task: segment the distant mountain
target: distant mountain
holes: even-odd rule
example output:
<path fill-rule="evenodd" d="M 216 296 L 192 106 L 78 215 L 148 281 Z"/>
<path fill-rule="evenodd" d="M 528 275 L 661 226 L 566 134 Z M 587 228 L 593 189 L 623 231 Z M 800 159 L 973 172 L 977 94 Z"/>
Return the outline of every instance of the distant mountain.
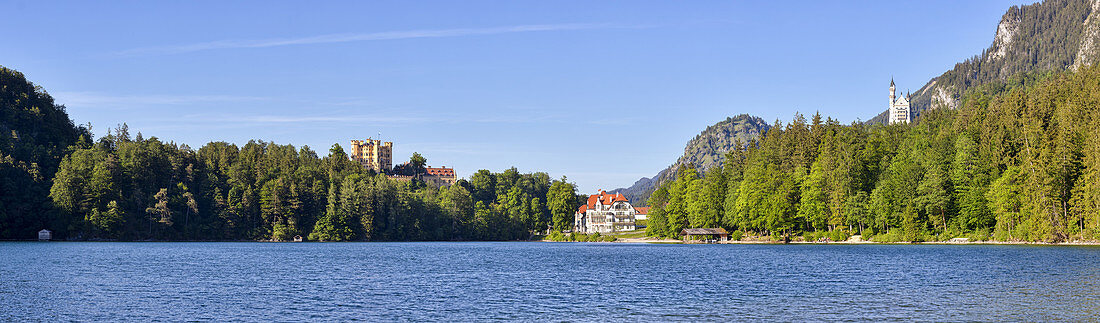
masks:
<path fill-rule="evenodd" d="M 1098 61 L 1100 47 L 1100 0 L 1049 0 L 1041 3 L 1012 7 L 1005 13 L 997 27 L 993 43 L 979 55 L 957 64 L 954 68 L 931 80 L 912 95 L 911 103 L 914 117 L 919 116 L 921 111 L 931 108 L 957 108 L 963 95 L 971 88 L 997 80 L 1006 80 L 1009 76 L 1024 72 L 1054 72 L 1086 66 Z M 882 112 L 867 123 L 886 123 L 887 112 Z"/>
<path fill-rule="evenodd" d="M 687 143 L 684 149 L 684 154 L 673 164 L 652 177 L 641 178 L 630 187 L 611 190 L 610 193 L 621 193 L 625 196 L 635 205 L 644 206 L 649 196 L 658 185 L 675 177 L 675 171 L 680 165 L 693 164 L 697 169 L 704 170 L 720 165 L 723 161 L 725 154 L 739 142 L 743 145 L 756 138 L 770 127 L 764 120 L 758 117 L 743 114 L 734 117 L 730 117 L 707 128 Z"/>

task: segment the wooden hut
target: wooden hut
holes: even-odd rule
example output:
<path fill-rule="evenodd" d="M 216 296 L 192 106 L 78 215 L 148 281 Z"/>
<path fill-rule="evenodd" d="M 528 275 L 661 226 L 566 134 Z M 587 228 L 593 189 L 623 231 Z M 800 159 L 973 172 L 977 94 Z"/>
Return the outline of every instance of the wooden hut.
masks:
<path fill-rule="evenodd" d="M 692 240 L 717 241 L 728 241 L 729 233 L 722 228 L 692 228 L 690 229 L 683 229 L 680 234 L 685 241 Z"/>
<path fill-rule="evenodd" d="M 38 240 L 43 241 L 48 241 L 52 239 L 52 233 L 50 230 L 44 229 L 38 232 Z"/>

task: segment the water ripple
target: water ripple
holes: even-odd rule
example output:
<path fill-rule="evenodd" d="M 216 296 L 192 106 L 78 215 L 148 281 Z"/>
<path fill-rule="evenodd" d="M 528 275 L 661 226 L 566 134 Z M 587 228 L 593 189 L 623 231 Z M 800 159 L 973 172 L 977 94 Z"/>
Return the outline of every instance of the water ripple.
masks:
<path fill-rule="evenodd" d="M 0 248 L 0 321 L 490 321 L 820 321 L 1093 321 L 1100 313 L 1100 247 L 846 245 L 647 245 L 579 243 L 393 243 L 288 244 L 256 243 L 32 243 L 2 242 Z"/>

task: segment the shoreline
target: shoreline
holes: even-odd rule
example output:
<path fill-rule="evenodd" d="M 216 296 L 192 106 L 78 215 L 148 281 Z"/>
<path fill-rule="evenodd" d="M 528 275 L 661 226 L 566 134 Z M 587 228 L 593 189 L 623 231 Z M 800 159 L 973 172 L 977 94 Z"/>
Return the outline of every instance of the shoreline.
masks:
<path fill-rule="evenodd" d="M 782 245 L 786 244 L 793 245 L 1027 245 L 1050 246 L 1100 246 L 1100 241 L 1085 241 L 1063 242 L 1038 242 L 1016 241 L 1011 242 L 1005 241 L 978 241 L 960 242 L 938 241 L 914 242 L 886 242 L 864 241 L 847 241 L 825 242 L 803 241 L 793 241 L 789 242 L 769 241 L 747 240 L 749 241 L 728 241 L 713 243 L 709 244 L 769 244 Z M 627 238 L 618 240 L 609 243 L 644 243 L 667 244 L 708 244 L 706 243 L 697 243 L 685 242 L 681 240 L 669 239 Z M 548 240 L 543 241 L 553 242 Z"/>
<path fill-rule="evenodd" d="M 632 238 L 621 238 L 614 241 L 593 242 L 597 243 L 650 244 L 718 244 L 741 245 L 1012 245 L 1053 246 L 1100 246 L 1100 241 L 1049 242 L 1005 241 L 978 241 L 960 242 L 938 241 L 912 242 L 887 242 L 861 241 L 841 241 L 831 242 L 797 241 L 786 242 L 776 241 L 749 240 L 729 241 L 710 243 L 698 243 L 672 239 Z M 27 240 L 5 239 L 0 242 L 100 242 L 109 243 L 114 242 L 135 243 L 162 243 L 183 242 L 192 243 L 215 242 L 298 243 L 381 243 L 420 242 L 550 242 L 555 243 L 576 242 L 580 241 L 527 240 L 457 241 L 335 241 L 303 241 L 299 242 L 289 241 L 249 240 L 135 240 L 131 241 L 111 240 Z"/>

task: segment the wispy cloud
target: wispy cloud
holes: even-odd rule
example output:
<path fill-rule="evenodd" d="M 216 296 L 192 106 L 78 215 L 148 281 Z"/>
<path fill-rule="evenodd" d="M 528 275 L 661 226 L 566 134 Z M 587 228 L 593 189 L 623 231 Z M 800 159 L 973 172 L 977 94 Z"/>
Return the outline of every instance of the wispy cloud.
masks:
<path fill-rule="evenodd" d="M 96 92 L 56 92 L 52 94 L 59 103 L 72 107 L 120 107 L 125 108 L 158 105 L 185 105 L 202 103 L 264 101 L 271 98 L 248 96 L 220 95 L 115 95 Z"/>
<path fill-rule="evenodd" d="M 251 40 L 225 40 L 179 45 L 136 48 L 114 53 L 120 56 L 134 56 L 176 54 L 223 49 L 260 48 L 301 45 L 406 39 L 427 38 L 437 38 L 516 33 L 618 28 L 640 28 L 645 26 L 602 23 L 573 23 L 571 24 L 547 24 L 525 25 L 484 28 L 469 28 L 381 32 L 367 33 L 343 33 L 294 38 Z"/>
<path fill-rule="evenodd" d="M 353 122 L 360 123 L 364 122 L 371 123 L 413 123 L 431 121 L 421 118 L 413 117 L 391 116 L 375 116 L 363 115 L 341 116 L 287 116 L 265 115 L 263 116 L 253 116 L 222 119 L 225 121 L 238 121 L 260 123 L 303 123 L 326 122 Z"/>

